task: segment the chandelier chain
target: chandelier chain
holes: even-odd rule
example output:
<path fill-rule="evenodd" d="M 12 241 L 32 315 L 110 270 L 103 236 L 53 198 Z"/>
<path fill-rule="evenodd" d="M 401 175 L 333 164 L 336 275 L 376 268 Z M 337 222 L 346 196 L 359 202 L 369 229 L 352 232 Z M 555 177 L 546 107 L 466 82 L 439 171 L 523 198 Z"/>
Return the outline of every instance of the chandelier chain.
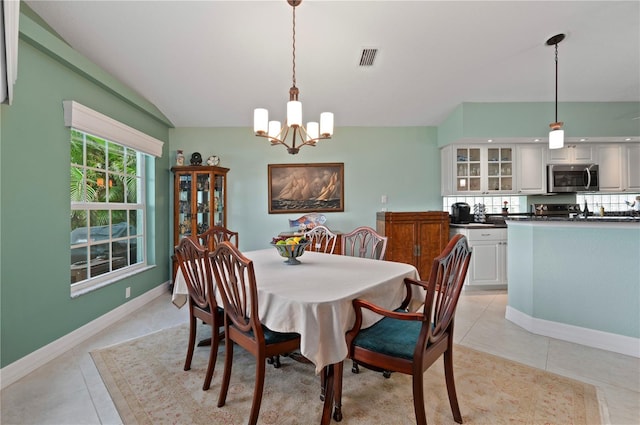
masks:
<path fill-rule="evenodd" d="M 292 26 L 293 30 L 293 34 L 292 53 L 293 51 L 292 60 L 292 69 L 293 73 L 292 75 L 293 87 L 296 87 L 296 69 L 295 60 L 296 56 L 295 39 L 296 34 L 295 23 L 295 12 L 296 6 L 292 7 L 293 11 L 293 24 Z"/>

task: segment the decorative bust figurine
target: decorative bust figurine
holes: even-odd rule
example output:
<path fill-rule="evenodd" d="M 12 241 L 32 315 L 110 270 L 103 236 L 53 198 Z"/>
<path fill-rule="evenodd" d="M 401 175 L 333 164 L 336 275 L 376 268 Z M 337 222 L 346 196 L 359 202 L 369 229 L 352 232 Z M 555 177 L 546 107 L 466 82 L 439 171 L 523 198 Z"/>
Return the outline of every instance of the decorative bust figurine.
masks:
<path fill-rule="evenodd" d="M 181 166 L 185 165 L 184 164 L 184 155 L 182 150 L 177 150 L 176 161 L 176 165 Z"/>
<path fill-rule="evenodd" d="M 201 165 L 202 163 L 202 157 L 200 153 L 198 152 L 194 152 L 191 157 L 191 159 L 190 161 L 191 165 Z"/>

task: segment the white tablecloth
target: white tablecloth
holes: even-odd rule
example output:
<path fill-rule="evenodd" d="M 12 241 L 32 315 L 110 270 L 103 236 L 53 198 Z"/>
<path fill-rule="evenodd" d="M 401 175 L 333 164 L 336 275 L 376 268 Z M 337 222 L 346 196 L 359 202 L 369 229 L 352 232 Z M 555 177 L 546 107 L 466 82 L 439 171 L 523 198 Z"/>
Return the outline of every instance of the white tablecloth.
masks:
<path fill-rule="evenodd" d="M 282 332 L 298 332 L 301 336 L 301 353 L 315 364 L 317 374 L 324 366 L 342 361 L 348 356 L 345 334 L 353 324 L 355 315 L 352 305 L 352 299 L 364 298 L 386 308 L 397 307 L 405 296 L 404 277 L 419 279 L 418 273 L 414 266 L 408 264 L 310 252 L 306 252 L 299 259 L 302 264 L 287 266 L 274 248 L 242 253 L 254 262 L 259 302 L 259 313 L 262 323 L 272 330 Z M 174 284 L 173 303 L 180 307 L 186 303 L 187 286 L 182 274 L 179 269 Z M 365 328 L 380 318 L 371 314 L 365 317 Z M 414 295 L 424 300 L 424 293 L 420 291 Z"/>

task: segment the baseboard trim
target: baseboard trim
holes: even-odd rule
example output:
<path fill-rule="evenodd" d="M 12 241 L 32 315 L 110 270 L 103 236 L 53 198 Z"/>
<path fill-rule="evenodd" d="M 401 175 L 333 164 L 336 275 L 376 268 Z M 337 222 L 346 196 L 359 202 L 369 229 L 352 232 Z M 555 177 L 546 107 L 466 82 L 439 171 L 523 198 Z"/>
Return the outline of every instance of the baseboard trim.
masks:
<path fill-rule="evenodd" d="M 140 308 L 168 291 L 168 281 L 129 301 L 62 337 L 0 369 L 0 389 L 3 389 L 62 354 Z"/>
<path fill-rule="evenodd" d="M 576 326 L 532 317 L 507 305 L 505 317 L 508 320 L 532 333 L 609 351 L 640 358 L 640 339 L 596 330 Z"/>

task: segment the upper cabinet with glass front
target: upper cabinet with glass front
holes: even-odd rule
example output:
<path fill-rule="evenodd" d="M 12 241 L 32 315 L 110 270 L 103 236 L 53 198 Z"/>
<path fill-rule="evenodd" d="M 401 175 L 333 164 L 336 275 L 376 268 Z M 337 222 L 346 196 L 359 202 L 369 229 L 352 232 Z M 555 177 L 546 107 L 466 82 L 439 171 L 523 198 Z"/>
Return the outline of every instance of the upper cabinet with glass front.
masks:
<path fill-rule="evenodd" d="M 489 147 L 479 146 L 450 146 L 442 148 L 442 189 L 443 195 L 453 194 L 470 195 L 475 194 L 510 193 L 514 190 L 513 167 L 513 148 L 504 146 Z"/>

